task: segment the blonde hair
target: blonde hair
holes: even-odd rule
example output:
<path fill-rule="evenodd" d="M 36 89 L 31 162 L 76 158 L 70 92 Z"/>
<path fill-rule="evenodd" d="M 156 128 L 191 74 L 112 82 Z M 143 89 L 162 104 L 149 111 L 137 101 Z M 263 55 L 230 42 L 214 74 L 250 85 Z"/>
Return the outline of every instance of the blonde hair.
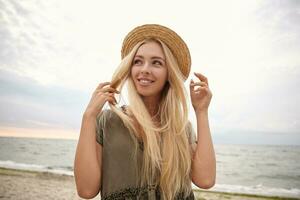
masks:
<path fill-rule="evenodd" d="M 123 121 L 125 125 L 130 131 L 131 136 L 135 142 L 135 153 L 134 155 L 135 159 L 138 145 L 135 137 L 140 136 L 144 144 L 143 159 L 141 172 L 137 172 L 141 180 L 136 184 L 142 187 L 147 186 L 159 186 L 163 199 L 168 200 L 174 199 L 177 194 L 182 193 L 186 198 L 191 192 L 191 151 L 188 140 L 188 128 L 189 123 L 188 116 L 188 107 L 186 99 L 187 93 L 184 84 L 184 77 L 179 68 L 175 58 L 170 50 L 165 43 L 157 39 L 150 38 L 138 43 L 127 56 L 123 59 L 113 75 L 111 82 L 111 86 L 121 91 L 124 84 L 127 80 L 128 86 L 128 98 L 130 107 L 134 107 L 136 109 L 131 109 L 127 115 L 120 109 L 114 105 L 109 104 L 112 111 L 116 113 Z M 145 43 L 154 41 L 161 45 L 166 58 L 166 63 L 168 71 L 168 77 L 164 88 L 162 91 L 161 100 L 159 103 L 158 115 L 160 119 L 158 124 L 155 124 L 144 103 L 141 97 L 137 92 L 133 81 L 130 75 L 131 71 L 132 61 L 139 47 Z"/>

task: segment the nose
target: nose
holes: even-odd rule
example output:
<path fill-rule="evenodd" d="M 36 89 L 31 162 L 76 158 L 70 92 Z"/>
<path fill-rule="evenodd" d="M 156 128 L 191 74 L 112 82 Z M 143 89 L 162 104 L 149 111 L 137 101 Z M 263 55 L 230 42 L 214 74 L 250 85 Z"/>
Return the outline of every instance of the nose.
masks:
<path fill-rule="evenodd" d="M 150 73 L 150 69 L 148 61 L 147 63 L 146 61 L 142 67 L 140 72 L 143 74 L 149 74 Z"/>

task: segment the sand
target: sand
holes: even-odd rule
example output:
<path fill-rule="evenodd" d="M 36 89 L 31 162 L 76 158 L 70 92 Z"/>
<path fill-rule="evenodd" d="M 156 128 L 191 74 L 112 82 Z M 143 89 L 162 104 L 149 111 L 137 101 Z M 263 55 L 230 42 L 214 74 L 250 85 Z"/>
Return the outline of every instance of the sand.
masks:
<path fill-rule="evenodd" d="M 20 200 L 38 200 L 43 199 L 68 200 L 73 199 L 75 200 L 82 199 L 77 195 L 76 188 L 73 176 L 61 175 L 43 172 L 34 172 L 22 170 L 16 170 L 10 169 L 0 168 L 0 199 L 3 200 L 9 199 Z M 265 197 L 252 195 L 230 194 L 231 193 L 214 192 L 202 190 L 194 190 L 195 195 L 197 199 L 202 200 L 254 200 L 289 199 L 287 198 Z M 101 199 L 99 193 L 94 199 Z"/>

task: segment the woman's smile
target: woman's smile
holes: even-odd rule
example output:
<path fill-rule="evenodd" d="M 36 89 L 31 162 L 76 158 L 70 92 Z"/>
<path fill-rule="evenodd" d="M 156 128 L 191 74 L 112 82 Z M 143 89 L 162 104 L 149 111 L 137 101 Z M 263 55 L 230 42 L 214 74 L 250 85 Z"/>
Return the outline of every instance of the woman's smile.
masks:
<path fill-rule="evenodd" d="M 143 78 L 139 78 L 141 79 L 138 79 L 139 84 L 142 86 L 148 86 L 152 85 L 152 84 L 154 81 L 147 79 Z"/>

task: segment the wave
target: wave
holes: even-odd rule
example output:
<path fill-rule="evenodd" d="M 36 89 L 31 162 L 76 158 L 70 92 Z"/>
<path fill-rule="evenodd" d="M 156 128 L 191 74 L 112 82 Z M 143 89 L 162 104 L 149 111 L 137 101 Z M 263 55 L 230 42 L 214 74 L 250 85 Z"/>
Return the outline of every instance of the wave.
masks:
<path fill-rule="evenodd" d="M 44 172 L 63 175 L 74 176 L 73 169 L 74 168 L 70 167 L 66 166 L 67 167 L 59 166 L 46 166 L 34 164 L 18 163 L 13 161 L 7 160 L 5 161 L 0 161 L 0 167 L 4 168 L 15 169 L 31 171 Z"/>
<path fill-rule="evenodd" d="M 208 190 L 211 191 L 219 192 L 234 193 L 252 195 L 258 195 L 272 197 L 276 197 L 295 198 L 299 198 L 300 194 L 300 189 L 298 188 L 292 188 L 288 189 L 282 188 L 274 188 L 265 186 L 261 184 L 253 186 L 230 185 L 226 184 L 214 184 L 216 185 L 212 188 Z M 193 184 L 193 189 L 198 189 L 198 187 L 194 185 Z"/>
<path fill-rule="evenodd" d="M 212 188 L 208 191 L 223 192 L 231 193 L 246 194 L 253 195 L 270 196 L 275 197 L 273 196 L 282 197 L 295 198 L 299 198 L 300 194 L 300 189 L 298 188 L 284 189 L 286 188 L 273 188 L 265 186 L 261 184 L 253 186 L 230 185 L 228 184 L 217 184 Z M 2 161 L 0 159 L 0 167 L 4 168 L 24 170 L 30 171 L 45 172 L 63 175 L 74 176 L 73 167 L 69 166 L 47 166 L 34 164 L 18 163 L 10 160 Z M 195 185 L 193 184 L 193 189 L 200 189 Z"/>

